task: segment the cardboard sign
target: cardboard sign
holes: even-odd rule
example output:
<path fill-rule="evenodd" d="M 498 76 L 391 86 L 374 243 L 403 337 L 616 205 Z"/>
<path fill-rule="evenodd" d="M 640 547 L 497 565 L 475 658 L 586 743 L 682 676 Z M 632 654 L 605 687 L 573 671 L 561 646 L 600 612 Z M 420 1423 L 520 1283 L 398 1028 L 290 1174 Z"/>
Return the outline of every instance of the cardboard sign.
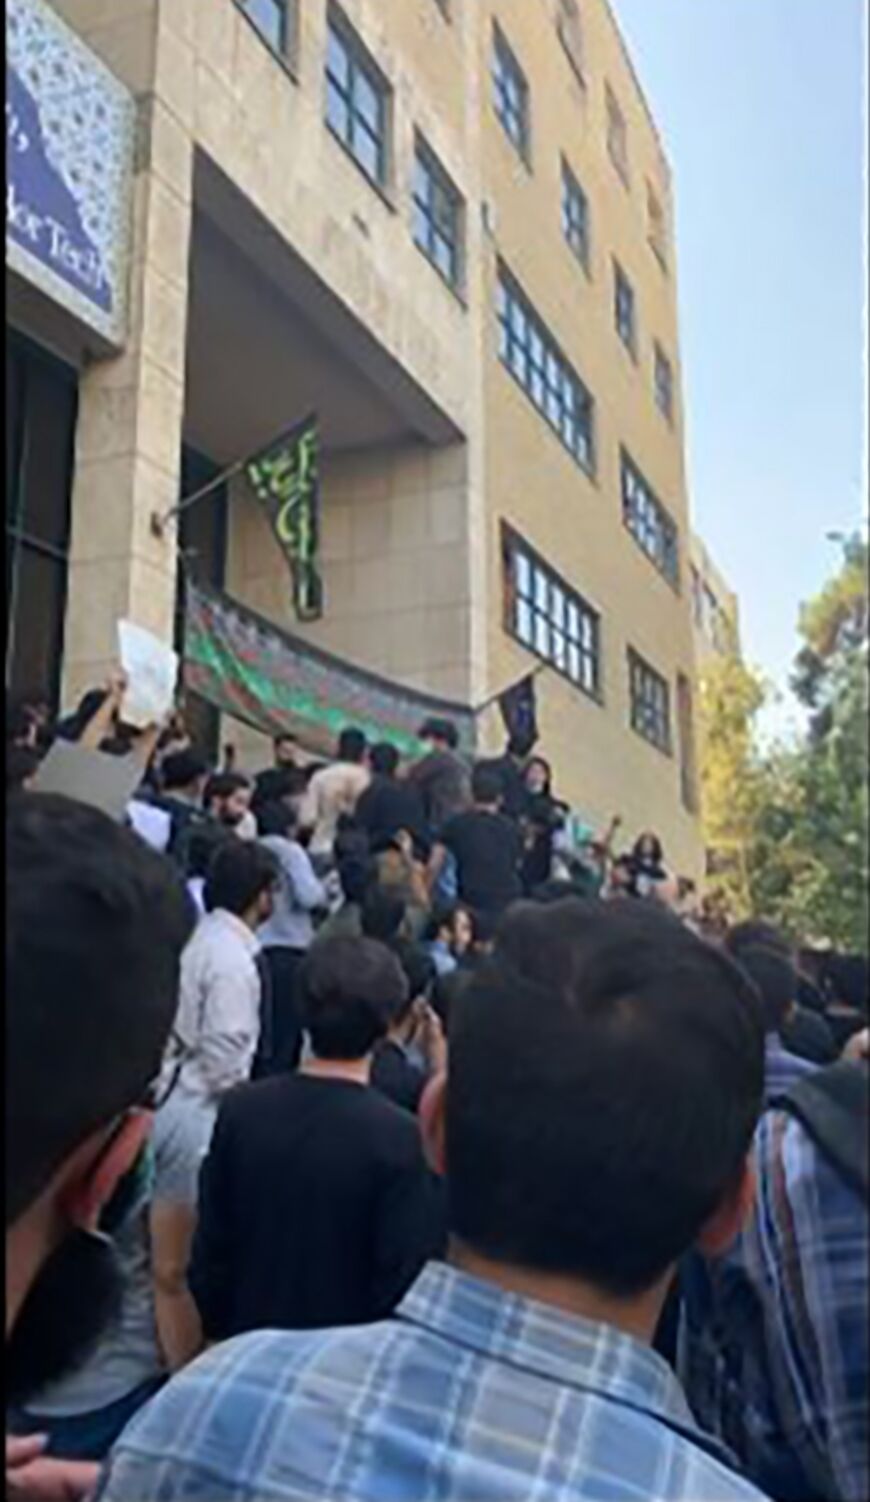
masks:
<path fill-rule="evenodd" d="M 173 706 L 178 674 L 179 659 L 175 652 L 151 633 L 127 620 L 118 622 L 119 654 L 121 665 L 128 678 L 128 686 L 121 708 L 120 716 L 123 723 L 141 729 L 163 722 Z"/>

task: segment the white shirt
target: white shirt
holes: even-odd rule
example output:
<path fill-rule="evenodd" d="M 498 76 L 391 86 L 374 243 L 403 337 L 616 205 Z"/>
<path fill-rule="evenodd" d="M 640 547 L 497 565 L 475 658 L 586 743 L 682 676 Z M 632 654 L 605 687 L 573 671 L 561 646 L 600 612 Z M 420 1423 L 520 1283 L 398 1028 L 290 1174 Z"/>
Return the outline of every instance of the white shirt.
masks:
<path fill-rule="evenodd" d="M 219 909 L 200 920 L 182 956 L 179 1001 L 174 1030 L 175 1038 L 189 1055 L 179 1077 L 179 1088 L 205 1103 L 216 1105 L 220 1096 L 249 1077 L 260 1034 L 261 981 L 256 961 L 260 946 L 254 934 L 238 917 Z"/>
<path fill-rule="evenodd" d="M 172 825 L 169 813 L 135 798 L 128 803 L 127 812 L 132 828 L 147 844 L 160 853 L 166 853 L 170 841 Z"/>
<path fill-rule="evenodd" d="M 300 813 L 300 822 L 303 827 L 313 827 L 314 832 L 308 850 L 313 855 L 332 855 L 338 820 L 342 814 L 353 814 L 359 798 L 370 782 L 370 774 L 367 768 L 359 764 L 337 762 L 315 773 L 310 781 Z"/>

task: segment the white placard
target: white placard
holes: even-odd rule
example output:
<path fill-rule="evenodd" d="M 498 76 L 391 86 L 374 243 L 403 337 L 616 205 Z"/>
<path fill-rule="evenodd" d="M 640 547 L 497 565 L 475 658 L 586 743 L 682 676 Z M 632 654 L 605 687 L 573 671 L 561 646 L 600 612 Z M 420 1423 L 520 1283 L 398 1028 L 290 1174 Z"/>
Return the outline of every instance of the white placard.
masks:
<path fill-rule="evenodd" d="M 179 658 L 174 651 L 150 632 L 126 619 L 118 622 L 119 653 L 121 665 L 128 679 L 128 685 L 121 708 L 120 715 L 122 722 L 136 728 L 162 723 L 173 705 L 178 674 Z"/>

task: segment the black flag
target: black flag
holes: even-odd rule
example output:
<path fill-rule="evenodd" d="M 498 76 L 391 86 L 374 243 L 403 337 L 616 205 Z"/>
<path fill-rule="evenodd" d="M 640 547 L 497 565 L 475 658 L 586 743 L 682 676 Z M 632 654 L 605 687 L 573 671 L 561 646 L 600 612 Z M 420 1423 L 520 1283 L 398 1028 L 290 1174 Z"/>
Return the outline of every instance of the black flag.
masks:
<path fill-rule="evenodd" d="M 519 682 L 504 691 L 499 698 L 499 705 L 506 728 L 512 741 L 523 748 L 523 755 L 531 750 L 539 738 L 537 722 L 535 673 L 531 673 Z"/>
<path fill-rule="evenodd" d="M 316 565 L 319 543 L 319 443 L 316 417 L 312 415 L 245 463 L 245 472 L 252 487 L 269 515 L 275 537 L 288 563 L 293 581 L 293 600 L 298 619 L 305 621 L 319 620 L 323 612 L 323 587 Z"/>

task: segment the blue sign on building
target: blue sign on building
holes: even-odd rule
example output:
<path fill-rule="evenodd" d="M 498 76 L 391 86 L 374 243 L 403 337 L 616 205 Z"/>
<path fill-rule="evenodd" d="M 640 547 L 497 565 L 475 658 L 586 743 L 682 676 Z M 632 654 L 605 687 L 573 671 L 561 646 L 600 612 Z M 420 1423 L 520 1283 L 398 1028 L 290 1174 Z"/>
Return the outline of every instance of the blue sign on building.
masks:
<path fill-rule="evenodd" d="M 126 333 L 129 242 L 131 232 L 134 102 L 128 91 L 42 0 L 7 0 L 6 19 L 7 63 L 6 133 L 7 145 L 7 263 L 115 345 L 122 345 Z"/>

